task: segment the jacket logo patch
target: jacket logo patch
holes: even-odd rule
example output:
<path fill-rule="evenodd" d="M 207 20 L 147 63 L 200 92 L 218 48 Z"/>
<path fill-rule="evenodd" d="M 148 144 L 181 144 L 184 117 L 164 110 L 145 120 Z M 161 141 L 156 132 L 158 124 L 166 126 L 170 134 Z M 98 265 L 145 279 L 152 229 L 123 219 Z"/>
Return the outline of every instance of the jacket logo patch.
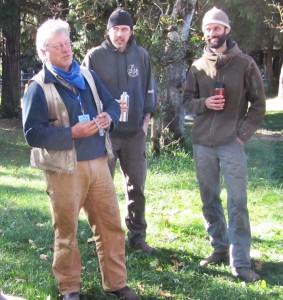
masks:
<path fill-rule="evenodd" d="M 137 67 L 133 64 L 131 64 L 128 68 L 128 70 L 127 71 L 129 76 L 132 77 L 137 77 L 139 75 L 139 71 Z"/>

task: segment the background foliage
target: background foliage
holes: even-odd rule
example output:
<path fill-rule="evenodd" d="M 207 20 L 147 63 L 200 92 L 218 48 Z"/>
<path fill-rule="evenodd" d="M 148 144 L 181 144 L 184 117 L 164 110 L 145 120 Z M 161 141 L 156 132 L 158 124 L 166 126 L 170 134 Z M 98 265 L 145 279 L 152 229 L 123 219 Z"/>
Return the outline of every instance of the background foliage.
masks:
<path fill-rule="evenodd" d="M 154 151 L 159 152 L 160 142 L 169 143 L 179 141 L 184 141 L 184 113 L 181 105 L 182 95 L 182 89 L 188 69 L 194 59 L 200 56 L 204 45 L 201 30 L 201 21 L 204 13 L 214 5 L 222 8 L 228 13 L 232 26 L 232 38 L 236 40 L 242 50 L 251 54 L 257 62 L 261 70 L 267 95 L 275 95 L 278 90 L 280 71 L 282 67 L 283 54 L 282 41 L 282 6 L 278 0 L 260 0 L 247 2 L 243 0 L 172 0 L 168 1 L 158 0 L 149 1 L 145 0 L 104 1 L 90 0 L 9 0 L 1 0 L 0 23 L 3 36 L 2 50 L 3 68 L 2 95 L 0 110 L 0 117 L 21 117 L 20 100 L 23 88 L 20 94 L 20 70 L 27 72 L 36 72 L 41 65 L 35 52 L 34 41 L 37 27 L 48 18 L 60 18 L 68 20 L 72 29 L 73 48 L 76 59 L 80 62 L 89 48 L 101 44 L 109 15 L 117 6 L 122 7 L 131 13 L 136 23 L 134 33 L 138 43 L 149 51 L 152 60 L 155 77 L 158 84 L 158 108 L 155 119 L 152 143 L 156 146 Z M 15 26 L 15 20 L 20 20 L 20 26 Z M 20 47 L 12 47 L 20 40 Z M 192 21 L 187 21 L 191 15 Z M 14 23 L 11 22 L 13 16 Z"/>

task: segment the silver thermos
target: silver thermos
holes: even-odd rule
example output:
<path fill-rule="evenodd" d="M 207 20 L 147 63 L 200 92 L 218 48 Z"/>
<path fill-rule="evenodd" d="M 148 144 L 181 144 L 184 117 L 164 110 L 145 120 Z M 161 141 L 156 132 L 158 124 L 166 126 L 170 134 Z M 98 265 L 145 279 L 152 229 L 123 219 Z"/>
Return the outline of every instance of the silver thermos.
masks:
<path fill-rule="evenodd" d="M 121 122 L 128 122 L 128 112 L 122 112 L 120 116 L 119 122 L 120 121 Z M 127 92 L 123 92 L 120 98 L 121 100 L 126 101 L 128 107 L 129 109 L 129 94 L 128 96 Z"/>

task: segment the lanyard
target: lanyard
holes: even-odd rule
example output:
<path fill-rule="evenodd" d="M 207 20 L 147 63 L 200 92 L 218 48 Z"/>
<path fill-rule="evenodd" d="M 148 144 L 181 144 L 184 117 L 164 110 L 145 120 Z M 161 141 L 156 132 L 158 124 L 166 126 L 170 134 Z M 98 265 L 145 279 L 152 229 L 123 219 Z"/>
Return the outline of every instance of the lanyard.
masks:
<path fill-rule="evenodd" d="M 79 103 L 82 114 L 84 115 L 84 108 L 83 108 L 80 94 L 80 91 L 78 91 L 78 95 L 75 96 L 76 99 Z"/>
<path fill-rule="evenodd" d="M 78 93 L 77 95 L 70 92 L 69 91 L 70 96 L 76 100 L 76 102 L 77 100 L 80 106 L 80 109 L 83 115 L 85 114 L 84 111 L 84 110 L 81 99 L 80 91 L 78 89 Z"/>

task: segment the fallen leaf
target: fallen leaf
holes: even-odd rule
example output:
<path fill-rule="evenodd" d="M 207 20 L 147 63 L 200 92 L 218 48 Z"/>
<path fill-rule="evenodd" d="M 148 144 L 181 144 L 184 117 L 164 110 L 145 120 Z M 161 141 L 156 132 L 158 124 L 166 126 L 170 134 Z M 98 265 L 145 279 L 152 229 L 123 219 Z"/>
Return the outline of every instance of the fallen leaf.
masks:
<path fill-rule="evenodd" d="M 36 248 L 36 245 L 34 241 L 30 239 L 28 241 L 31 246 L 33 249 Z"/>
<path fill-rule="evenodd" d="M 179 267 L 184 266 L 184 263 L 183 262 L 179 262 L 176 260 L 171 260 L 171 261 L 173 264 L 172 270 L 176 270 L 174 271 L 178 270 Z"/>
<path fill-rule="evenodd" d="M 255 265 L 255 269 L 258 270 L 262 270 L 265 264 L 264 262 L 256 262 Z"/>
<path fill-rule="evenodd" d="M 18 283 L 22 282 L 26 282 L 26 280 L 25 279 L 17 278 L 16 279 L 17 284 Z"/>
<path fill-rule="evenodd" d="M 45 260 L 49 259 L 48 258 L 48 255 L 42 254 L 40 255 L 40 259 Z"/>
<path fill-rule="evenodd" d="M 37 223 L 36 226 L 39 227 L 44 227 L 44 224 L 40 223 Z"/>
<path fill-rule="evenodd" d="M 159 263 L 158 259 L 154 259 L 156 260 L 153 260 L 150 264 L 151 267 L 157 267 Z"/>
<path fill-rule="evenodd" d="M 143 286 L 140 282 L 139 284 L 138 282 L 137 287 L 140 291 L 144 291 L 145 290 L 144 285 Z"/>
<path fill-rule="evenodd" d="M 158 266 L 156 269 L 156 271 L 160 272 L 163 271 L 163 267 L 162 266 Z"/>
<path fill-rule="evenodd" d="M 161 291 L 160 290 L 159 295 L 166 298 L 172 298 L 172 295 L 170 293 L 166 293 Z"/>

